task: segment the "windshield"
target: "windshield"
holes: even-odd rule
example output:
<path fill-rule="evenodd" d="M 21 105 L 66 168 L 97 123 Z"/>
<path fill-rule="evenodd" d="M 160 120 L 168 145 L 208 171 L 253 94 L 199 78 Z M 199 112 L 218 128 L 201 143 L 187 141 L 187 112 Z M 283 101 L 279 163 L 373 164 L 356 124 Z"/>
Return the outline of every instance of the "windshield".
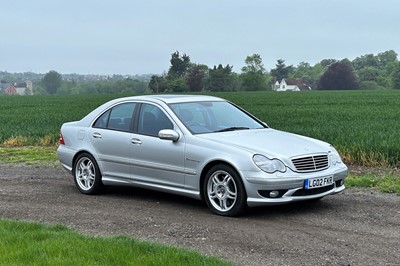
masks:
<path fill-rule="evenodd" d="M 259 121 L 229 102 L 219 101 L 212 102 L 206 101 L 208 102 L 200 102 L 178 103 L 170 104 L 171 109 L 172 109 L 184 125 L 194 134 L 218 132 L 238 130 L 257 129 L 265 128 L 266 126 Z"/>

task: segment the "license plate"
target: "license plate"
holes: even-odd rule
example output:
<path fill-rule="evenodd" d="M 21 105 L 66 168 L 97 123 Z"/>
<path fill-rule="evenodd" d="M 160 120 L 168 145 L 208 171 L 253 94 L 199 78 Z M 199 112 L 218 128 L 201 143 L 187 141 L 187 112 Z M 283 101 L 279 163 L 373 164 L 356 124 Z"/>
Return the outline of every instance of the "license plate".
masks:
<path fill-rule="evenodd" d="M 305 180 L 304 187 L 306 189 L 311 189 L 328 186 L 333 184 L 333 176 L 328 176 L 330 177 L 326 177 L 307 179 Z"/>

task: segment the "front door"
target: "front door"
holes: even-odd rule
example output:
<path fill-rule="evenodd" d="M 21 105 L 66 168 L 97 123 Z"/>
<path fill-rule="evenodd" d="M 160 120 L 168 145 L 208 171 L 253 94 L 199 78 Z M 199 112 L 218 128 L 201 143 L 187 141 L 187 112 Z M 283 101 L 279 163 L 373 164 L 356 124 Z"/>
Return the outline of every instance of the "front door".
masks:
<path fill-rule="evenodd" d="M 185 143 L 182 133 L 179 140 L 175 142 L 168 140 L 163 140 L 158 137 L 158 132 L 163 129 L 171 129 L 178 130 L 169 117 L 162 109 L 162 108 L 152 104 L 142 104 L 138 118 L 137 133 L 132 135 L 130 147 L 130 152 L 132 160 L 131 175 L 133 180 L 139 182 L 143 181 L 150 185 L 159 186 L 166 186 L 180 188 L 184 186 L 185 169 L 184 166 L 184 153 Z"/>

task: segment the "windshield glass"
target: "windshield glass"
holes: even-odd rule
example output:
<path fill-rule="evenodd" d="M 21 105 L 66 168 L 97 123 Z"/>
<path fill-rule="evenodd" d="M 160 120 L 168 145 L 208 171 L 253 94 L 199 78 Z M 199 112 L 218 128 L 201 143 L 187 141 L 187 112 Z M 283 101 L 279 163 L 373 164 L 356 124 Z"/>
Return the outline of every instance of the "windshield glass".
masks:
<path fill-rule="evenodd" d="M 178 103 L 170 104 L 171 109 L 172 109 L 184 125 L 194 134 L 218 132 L 238 130 L 257 129 L 265 128 L 266 126 L 248 114 L 229 102 L 217 101 L 215 102 L 200 102 Z"/>

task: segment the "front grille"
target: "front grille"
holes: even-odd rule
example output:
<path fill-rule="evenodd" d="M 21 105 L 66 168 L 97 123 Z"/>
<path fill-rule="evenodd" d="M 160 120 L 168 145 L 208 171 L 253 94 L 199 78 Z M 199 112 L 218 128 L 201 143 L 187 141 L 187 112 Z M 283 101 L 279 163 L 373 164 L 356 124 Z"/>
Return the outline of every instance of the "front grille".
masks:
<path fill-rule="evenodd" d="M 292 162 L 296 168 L 297 171 L 300 172 L 306 173 L 307 172 L 313 172 L 321 170 L 323 170 L 329 167 L 329 163 L 328 156 L 327 154 L 320 154 L 316 155 L 294 158 L 293 157 Z"/>
<path fill-rule="evenodd" d="M 324 187 L 312 189 L 301 189 L 296 191 L 292 196 L 307 196 L 320 194 L 328 191 L 333 189 L 335 187 L 332 183 L 332 185 Z"/>

